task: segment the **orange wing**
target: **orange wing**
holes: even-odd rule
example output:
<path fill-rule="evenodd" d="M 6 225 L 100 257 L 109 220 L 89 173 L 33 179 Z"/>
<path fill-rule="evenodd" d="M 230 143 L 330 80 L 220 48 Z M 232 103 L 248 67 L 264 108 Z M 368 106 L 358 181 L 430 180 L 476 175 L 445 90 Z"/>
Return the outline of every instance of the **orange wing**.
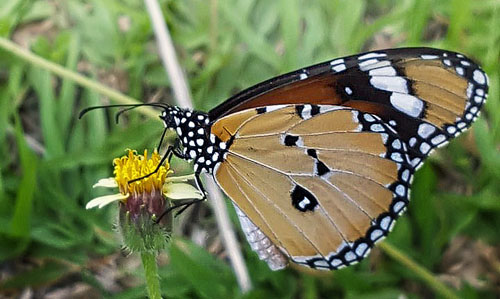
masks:
<path fill-rule="evenodd" d="M 314 106 L 308 105 L 282 105 L 240 111 L 218 120 L 212 127 L 212 133 L 230 145 L 222 163 L 215 166 L 214 175 L 218 183 L 239 209 L 287 256 L 294 262 L 319 269 L 335 269 L 355 263 L 365 257 L 373 245 L 390 231 L 395 220 L 404 210 L 408 202 L 408 195 L 413 169 L 408 163 L 405 144 L 394 131 L 376 116 L 349 108 L 327 105 Z"/>
<path fill-rule="evenodd" d="M 476 118 L 487 96 L 488 90 L 488 78 L 477 64 L 460 54 L 448 51 L 428 48 L 402 48 L 375 51 L 337 59 L 309 67 L 271 79 L 245 90 L 231 98 L 209 112 L 210 119 L 215 122 L 221 117 L 251 108 L 282 104 L 341 105 L 377 115 L 394 129 L 408 146 L 408 153 L 413 167 L 418 167 L 433 148 L 444 145 L 451 138 L 466 130 Z"/>

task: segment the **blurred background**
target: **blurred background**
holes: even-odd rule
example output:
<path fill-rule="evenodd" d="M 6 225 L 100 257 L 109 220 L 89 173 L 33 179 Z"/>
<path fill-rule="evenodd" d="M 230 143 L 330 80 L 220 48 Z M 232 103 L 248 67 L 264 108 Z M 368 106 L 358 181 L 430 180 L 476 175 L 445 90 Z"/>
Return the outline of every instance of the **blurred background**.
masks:
<path fill-rule="evenodd" d="M 464 298 L 498 298 L 500 291 L 500 102 L 500 0 L 376 0 L 372 1 L 350 0 L 273 0 L 161 0 L 160 4 L 190 86 L 196 109 L 207 111 L 236 92 L 273 76 L 337 57 L 368 50 L 405 46 L 431 46 L 463 53 L 480 63 L 491 79 L 489 98 L 481 116 L 469 131 L 432 155 L 415 176 L 409 211 L 397 223 L 387 241 L 433 273 Z M 97 179 L 112 176 L 112 159 L 124 154 L 127 148 L 152 149 L 157 145 L 163 126 L 155 119 L 132 111 L 115 126 L 112 111 L 95 111 L 79 121 L 76 116 L 82 108 L 92 105 L 114 103 L 92 89 L 78 86 L 0 48 L 0 298 L 144 298 L 145 291 L 139 259 L 122 251 L 113 227 L 116 222 L 116 205 L 98 210 L 85 210 L 85 204 L 92 198 L 106 193 L 91 188 Z M 2 0 L 0 4 L 0 35 L 44 58 L 144 102 L 174 103 L 169 81 L 159 59 L 149 17 L 141 0 Z M 251 292 L 242 295 L 230 266 L 212 212 L 207 204 L 199 204 L 178 218 L 172 247 L 159 258 L 162 289 L 166 298 L 426 298 L 437 296 L 415 273 L 375 248 L 369 257 L 358 265 L 334 272 L 309 273 L 293 267 L 274 273 L 251 251 L 240 230 L 234 211 L 230 210 L 254 287 Z M 173 167 L 178 175 L 191 172 L 191 165 L 174 159 Z"/>

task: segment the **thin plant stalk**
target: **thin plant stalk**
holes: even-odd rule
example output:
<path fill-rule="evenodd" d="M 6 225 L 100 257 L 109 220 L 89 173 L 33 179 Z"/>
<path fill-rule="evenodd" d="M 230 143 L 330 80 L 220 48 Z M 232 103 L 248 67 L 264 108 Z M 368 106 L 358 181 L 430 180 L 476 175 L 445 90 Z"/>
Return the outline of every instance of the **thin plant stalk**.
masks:
<path fill-rule="evenodd" d="M 108 97 L 114 102 L 120 104 L 138 104 L 139 102 L 133 98 L 125 95 L 115 90 L 79 74 L 34 54 L 11 41 L 7 39 L 0 37 L 0 48 L 18 57 L 31 64 L 39 67 L 55 74 L 62 78 L 71 80 L 84 87 Z M 146 115 L 159 120 L 157 112 L 150 108 L 146 107 L 142 107 L 137 110 Z"/>
<path fill-rule="evenodd" d="M 414 261 L 409 257 L 386 241 L 378 244 L 378 248 L 395 260 L 406 267 L 415 274 L 439 295 L 445 298 L 453 299 L 457 299 L 459 298 L 456 294 L 429 271 Z"/>
<path fill-rule="evenodd" d="M 145 277 L 148 295 L 150 299 L 161 299 L 161 293 L 159 281 L 158 269 L 156 261 L 156 255 L 152 253 L 148 252 L 141 252 L 141 258 L 145 274 Z"/>
<path fill-rule="evenodd" d="M 181 67 L 178 61 L 174 46 L 167 27 L 166 27 L 160 7 L 157 0 L 144 0 L 154 29 L 159 51 L 159 55 L 162 61 L 172 85 L 176 100 L 179 106 L 189 108 L 193 107 L 192 101 L 187 82 Z M 229 258 L 240 288 L 243 293 L 247 292 L 252 289 L 252 285 L 244 259 L 238 244 L 235 232 L 231 224 L 223 196 L 211 176 L 205 174 L 205 181 L 210 200 L 222 238 L 225 247 L 228 253 Z M 212 10 L 216 9 L 216 2 L 212 4 Z M 216 17 L 216 13 L 211 15 Z"/>

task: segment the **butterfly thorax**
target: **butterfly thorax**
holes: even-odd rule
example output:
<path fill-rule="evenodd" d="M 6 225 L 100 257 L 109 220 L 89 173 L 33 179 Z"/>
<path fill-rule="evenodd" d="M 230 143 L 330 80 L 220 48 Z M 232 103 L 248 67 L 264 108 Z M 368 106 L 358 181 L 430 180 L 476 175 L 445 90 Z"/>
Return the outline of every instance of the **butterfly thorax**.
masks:
<path fill-rule="evenodd" d="M 179 108 L 174 106 L 163 113 L 161 117 L 166 127 L 170 129 L 175 130 L 182 146 L 182 158 L 188 161 L 194 160 L 194 169 L 197 173 L 205 171 L 211 174 L 216 164 L 221 162 L 226 151 L 226 143 L 222 142 L 214 135 L 210 133 L 210 122 L 207 113 Z"/>

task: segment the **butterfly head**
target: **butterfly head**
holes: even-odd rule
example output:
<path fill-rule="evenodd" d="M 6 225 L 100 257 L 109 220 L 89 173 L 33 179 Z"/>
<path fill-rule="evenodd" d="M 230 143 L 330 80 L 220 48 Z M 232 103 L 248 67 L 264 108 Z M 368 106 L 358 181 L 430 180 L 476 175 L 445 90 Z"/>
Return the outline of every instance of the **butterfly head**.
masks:
<path fill-rule="evenodd" d="M 182 146 L 182 153 L 184 160 L 195 160 L 195 171 L 205 171 L 210 172 L 213 166 L 216 162 L 220 162 L 225 148 L 221 149 L 220 140 L 210 133 L 209 116 L 203 112 L 189 110 L 172 106 L 166 108 L 160 116 L 164 123 L 165 127 L 175 131 Z"/>

